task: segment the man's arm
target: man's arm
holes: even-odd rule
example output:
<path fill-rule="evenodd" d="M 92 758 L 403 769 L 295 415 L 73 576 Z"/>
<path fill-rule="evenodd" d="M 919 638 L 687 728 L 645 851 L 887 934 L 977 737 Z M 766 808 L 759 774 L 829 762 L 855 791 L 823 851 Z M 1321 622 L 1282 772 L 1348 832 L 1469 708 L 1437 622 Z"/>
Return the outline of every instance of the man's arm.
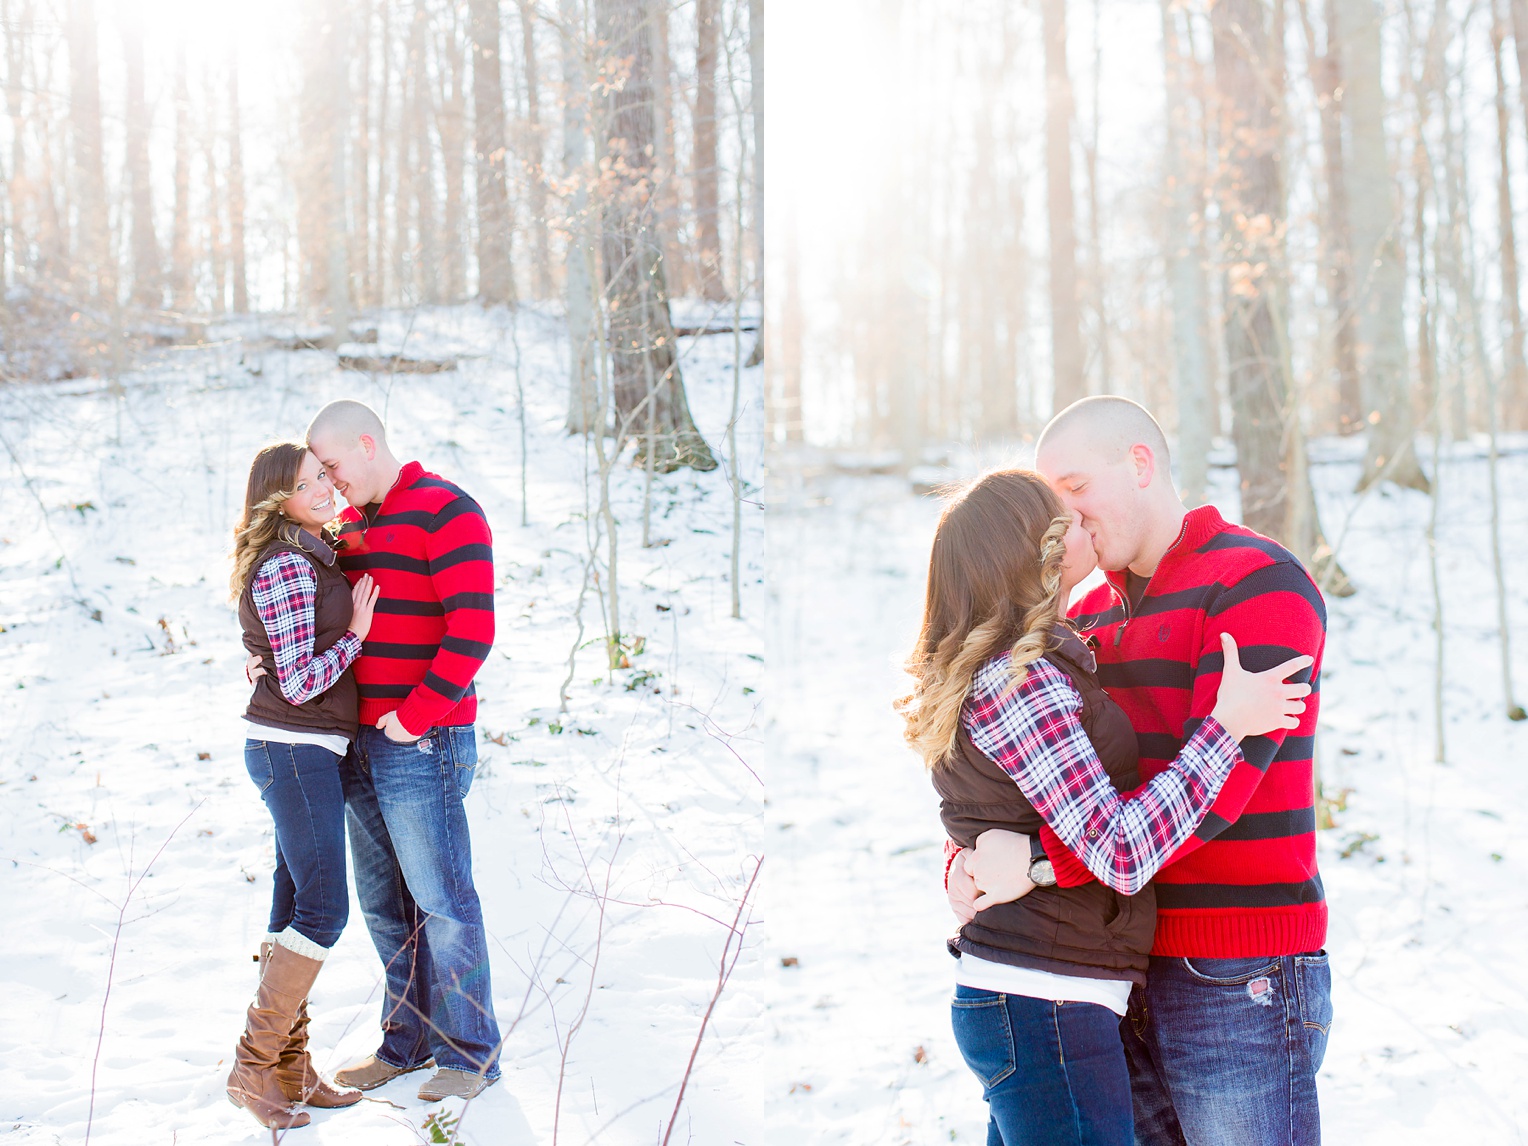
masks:
<path fill-rule="evenodd" d="M 1274 758 L 1288 745 L 1308 757 L 1318 718 L 1319 674 L 1326 633 L 1326 610 L 1321 594 L 1302 566 L 1292 561 L 1282 561 L 1255 571 L 1218 594 L 1208 607 L 1203 642 L 1194 679 L 1190 715 L 1181 734 L 1186 742 L 1215 706 L 1224 661 L 1219 634 L 1229 631 L 1238 644 L 1242 666 L 1250 671 L 1263 671 L 1297 655 L 1312 655 L 1316 664 L 1288 678 L 1313 687 L 1298 727 L 1245 738 L 1240 742 L 1242 755 L 1198 828 L 1167 862 L 1179 860 L 1229 828 L 1242 814 Z"/>
<path fill-rule="evenodd" d="M 488 524 L 478 504 L 463 496 L 448 505 L 433 518 L 426 546 L 431 582 L 445 615 L 445 633 L 422 682 L 411 691 L 397 710 L 398 721 L 411 736 L 420 736 L 459 704 L 491 649 L 494 637 L 492 542 Z"/>

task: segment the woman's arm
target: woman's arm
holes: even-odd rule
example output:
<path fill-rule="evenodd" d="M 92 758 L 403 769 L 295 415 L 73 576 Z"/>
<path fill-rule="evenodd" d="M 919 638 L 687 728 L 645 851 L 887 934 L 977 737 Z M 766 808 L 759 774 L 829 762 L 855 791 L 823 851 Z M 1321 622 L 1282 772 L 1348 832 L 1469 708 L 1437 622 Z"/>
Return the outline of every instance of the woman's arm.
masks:
<path fill-rule="evenodd" d="M 1032 663 L 1023 684 L 1013 690 L 1006 656 L 989 662 L 976 676 L 962 719 L 976 747 L 1006 770 L 1053 831 L 1101 881 L 1122 894 L 1137 894 L 1200 823 L 1234 765 L 1243 758 L 1237 743 L 1215 717 L 1206 718 L 1169 767 L 1127 799 L 1114 788 L 1080 722 L 1081 697 L 1064 673 L 1043 659 Z"/>
<path fill-rule="evenodd" d="M 361 639 L 348 630 L 335 645 L 320 655 L 314 656 L 316 577 L 309 561 L 294 552 L 281 552 L 268 559 L 257 572 L 252 591 L 253 601 L 270 641 L 280 692 L 292 705 L 299 705 L 329 690 L 361 653 Z"/>

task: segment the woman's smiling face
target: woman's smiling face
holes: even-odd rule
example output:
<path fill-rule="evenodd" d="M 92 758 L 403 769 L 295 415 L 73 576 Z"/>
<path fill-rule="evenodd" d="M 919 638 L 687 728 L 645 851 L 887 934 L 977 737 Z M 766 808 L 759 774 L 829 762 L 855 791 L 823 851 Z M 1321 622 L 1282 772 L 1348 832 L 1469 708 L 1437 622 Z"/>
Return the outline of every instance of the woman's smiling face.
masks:
<path fill-rule="evenodd" d="M 305 453 L 299 469 L 294 493 L 280 506 L 287 519 L 310 531 L 316 531 L 336 516 L 333 488 L 327 472 L 311 451 Z"/>

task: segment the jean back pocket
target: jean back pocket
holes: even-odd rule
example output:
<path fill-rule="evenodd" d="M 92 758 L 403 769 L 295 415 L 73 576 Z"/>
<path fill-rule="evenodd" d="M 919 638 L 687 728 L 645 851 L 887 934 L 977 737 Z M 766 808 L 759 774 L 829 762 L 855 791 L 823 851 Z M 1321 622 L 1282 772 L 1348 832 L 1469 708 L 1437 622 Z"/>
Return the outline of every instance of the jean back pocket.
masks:
<path fill-rule="evenodd" d="M 952 1025 L 956 1042 L 967 1065 L 989 1092 L 1016 1070 L 1014 1039 L 1006 996 L 959 987 L 952 1003 Z"/>

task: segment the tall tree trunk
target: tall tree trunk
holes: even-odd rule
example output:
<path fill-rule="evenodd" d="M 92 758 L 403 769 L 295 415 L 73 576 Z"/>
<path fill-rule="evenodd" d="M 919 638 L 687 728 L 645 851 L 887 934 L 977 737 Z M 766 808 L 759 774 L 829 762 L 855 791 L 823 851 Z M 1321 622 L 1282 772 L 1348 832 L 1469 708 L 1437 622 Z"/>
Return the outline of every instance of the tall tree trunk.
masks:
<path fill-rule="evenodd" d="M 722 273 L 719 228 L 719 176 L 717 130 L 716 68 L 720 42 L 720 0 L 695 0 L 697 45 L 696 58 L 697 80 L 694 110 L 692 174 L 700 293 L 708 301 L 724 301 L 728 296 Z"/>
<path fill-rule="evenodd" d="M 371 159 L 371 131 L 372 0 L 358 0 L 356 25 L 356 42 L 359 65 L 356 89 L 357 121 L 352 179 L 354 208 L 352 238 L 350 246 L 351 266 L 350 271 L 357 303 L 363 307 L 374 304 L 371 255 L 372 202 L 370 197 Z"/>
<path fill-rule="evenodd" d="M 433 111 L 428 61 L 428 13 L 424 0 L 417 0 L 409 36 L 409 95 L 406 114 L 410 121 L 408 131 L 410 145 L 409 184 L 414 211 L 415 237 L 412 248 L 414 280 L 417 284 L 417 301 L 436 303 L 440 299 L 438 235 L 436 225 L 432 151 L 429 126 Z"/>
<path fill-rule="evenodd" d="M 750 102 L 754 151 L 752 216 L 754 225 L 757 275 L 756 294 L 761 300 L 764 296 L 765 237 L 765 133 L 764 129 L 765 99 L 764 39 L 765 35 L 763 0 L 749 0 Z M 764 362 L 764 317 L 761 313 L 759 331 L 746 364 L 753 367 Z"/>
<path fill-rule="evenodd" d="M 562 178 L 569 188 L 565 209 L 568 236 L 564 262 L 564 295 L 569 341 L 569 400 L 566 426 L 569 433 L 603 432 L 606 412 L 600 408 L 595 369 L 594 279 L 597 250 L 592 240 L 593 226 L 588 195 L 593 176 L 589 158 L 589 89 L 585 54 L 589 49 L 585 0 L 559 0 L 559 38 L 562 90 Z"/>
<path fill-rule="evenodd" d="M 131 247 L 133 270 L 132 302 L 137 306 L 156 310 L 162 304 L 162 275 L 158 243 L 154 227 L 152 189 L 148 144 L 149 118 L 144 92 L 144 68 L 141 14 L 134 6 L 122 10 L 122 33 L 126 76 L 125 117 L 126 139 L 126 162 L 131 210 Z"/>
<path fill-rule="evenodd" d="M 1282 54 L 1272 38 L 1283 34 L 1262 0 L 1218 0 L 1211 13 L 1223 164 L 1221 216 L 1224 220 L 1228 278 L 1225 334 L 1243 521 L 1249 527 L 1286 544 L 1332 590 L 1343 596 L 1352 592 L 1322 536 L 1309 478 L 1303 432 L 1289 395 L 1290 370 L 1282 245 L 1286 211 L 1280 161 L 1283 144 L 1280 112 L 1285 82 Z"/>
<path fill-rule="evenodd" d="M 13 0 L 0 0 L 0 22 L 11 32 L 5 39 L 7 69 L 6 88 L 7 108 L 11 129 L 10 180 L 8 184 L 10 215 L 8 220 L 13 282 L 24 280 L 33 269 L 31 247 L 36 210 L 34 189 L 28 175 L 25 144 L 26 126 L 22 95 L 26 88 L 24 74 L 27 63 L 26 45 L 31 42 L 32 22 L 30 3 L 19 4 L 19 10 L 13 9 Z"/>
<path fill-rule="evenodd" d="M 526 126 L 523 162 L 527 179 L 534 266 L 533 293 L 537 299 L 551 298 L 553 291 L 551 272 L 545 161 L 545 146 L 541 120 L 539 70 L 535 44 L 535 14 L 532 0 L 519 0 L 526 93 Z"/>
<path fill-rule="evenodd" d="M 1501 245 L 1501 288 L 1504 323 L 1507 327 L 1504 352 L 1504 377 L 1499 398 L 1499 411 L 1504 425 L 1512 429 L 1528 428 L 1528 369 L 1524 356 L 1524 337 L 1515 233 L 1509 154 L 1510 116 L 1507 100 L 1507 85 L 1503 64 L 1503 45 L 1506 33 L 1506 17 L 1500 10 L 1500 0 L 1493 0 L 1491 35 L 1496 84 L 1495 99 L 1499 159 L 1498 178 L 1498 222 Z M 1490 415 L 1494 426 L 1497 410 Z"/>
<path fill-rule="evenodd" d="M 558 0 L 563 119 L 562 177 L 571 188 L 566 208 L 568 238 L 565 259 L 564 295 L 570 351 L 567 428 L 570 433 L 603 432 L 604 412 L 599 407 L 594 375 L 595 327 L 593 313 L 594 248 L 589 203 L 589 90 L 584 54 L 588 46 L 584 0 Z"/>
<path fill-rule="evenodd" d="M 1207 368 L 1205 320 L 1208 303 L 1194 229 L 1203 225 L 1201 184 L 1203 165 L 1189 119 L 1192 100 L 1178 29 L 1178 15 L 1173 0 L 1161 0 L 1166 87 L 1168 199 L 1167 208 L 1168 274 L 1172 300 L 1174 357 L 1179 428 L 1178 455 L 1183 499 L 1191 506 L 1203 503 L 1207 498 L 1208 457 L 1211 441 L 1210 407 L 1213 399 Z"/>
<path fill-rule="evenodd" d="M 478 214 L 477 249 L 479 298 L 484 305 L 513 304 L 515 294 L 511 263 L 512 224 L 506 179 L 507 140 L 502 77 L 500 16 L 497 0 L 470 0 L 471 35 L 473 46 L 474 151 Z"/>
<path fill-rule="evenodd" d="M 204 103 L 204 117 L 202 127 L 202 146 L 206 187 L 206 250 L 211 286 L 211 314 L 223 315 L 226 303 L 226 272 L 221 188 L 218 176 L 220 165 L 216 154 L 217 130 L 215 87 L 211 70 L 204 70 L 202 80 Z"/>
<path fill-rule="evenodd" d="M 445 251 L 445 297 L 454 303 L 465 296 L 465 253 L 463 227 L 463 159 L 465 143 L 465 70 L 460 37 L 454 7 L 448 7 L 437 43 L 437 71 L 439 79 L 439 100 L 435 121 L 441 144 L 445 193 L 443 220 Z"/>
<path fill-rule="evenodd" d="M 397 189 L 396 179 L 389 179 L 395 166 L 392 121 L 389 117 L 392 97 L 393 57 L 393 43 L 391 33 L 392 0 L 381 0 L 379 43 L 381 70 L 377 104 L 377 151 L 373 244 L 371 263 L 374 279 L 372 302 L 383 306 L 395 298 L 396 280 L 390 271 L 388 232 L 388 212 L 390 204 L 395 216 L 398 202 L 396 194 L 389 198 L 389 188 Z"/>
<path fill-rule="evenodd" d="M 1426 490 L 1429 482 L 1416 457 L 1411 399 L 1407 384 L 1407 358 L 1403 306 L 1406 273 L 1400 209 L 1384 131 L 1384 95 L 1381 80 L 1381 12 L 1376 0 L 1332 0 L 1340 28 L 1344 90 L 1342 105 L 1348 121 L 1353 154 L 1347 180 L 1360 345 L 1359 351 L 1369 432 L 1359 489 L 1384 478 L 1410 488 Z"/>
<path fill-rule="evenodd" d="M 1049 257 L 1053 380 L 1053 408 L 1057 412 L 1086 395 L 1085 358 L 1080 330 L 1072 174 L 1071 135 L 1073 100 L 1067 60 L 1066 0 L 1041 0 L 1046 80 L 1046 152 L 1050 250 Z"/>
<path fill-rule="evenodd" d="M 655 162 L 653 167 L 655 227 L 661 246 L 664 275 L 672 294 L 687 296 L 694 285 L 695 275 L 692 262 L 678 240 L 679 221 L 683 213 L 677 167 L 674 68 L 670 46 L 669 3 L 651 3 L 647 9 L 647 27 L 650 31 L 653 63 L 650 70 L 656 119 Z M 632 0 L 640 6 L 650 0 Z"/>
<path fill-rule="evenodd" d="M 228 62 L 228 85 L 229 125 L 228 129 L 229 251 L 232 279 L 232 304 L 235 314 L 245 314 L 249 312 L 245 233 L 245 188 L 242 158 L 242 136 L 237 51 L 236 47 L 231 47 Z"/>
<path fill-rule="evenodd" d="M 603 198 L 602 256 L 618 430 L 626 437 L 651 427 L 638 452 L 645 460 L 651 444 L 655 467 L 665 473 L 684 466 L 709 471 L 718 465 L 690 416 L 678 363 L 663 267 L 661 240 L 653 213 L 654 123 L 652 77 L 653 50 L 649 26 L 654 0 L 596 0 L 596 33 L 608 56 L 603 64 L 622 80 L 613 84 L 605 102 L 605 151 L 613 176 Z"/>
<path fill-rule="evenodd" d="M 184 43 L 177 43 L 174 63 L 175 147 L 173 176 L 174 188 L 170 267 L 170 284 L 172 304 L 179 311 L 189 311 L 194 305 L 194 293 L 190 222 L 190 154 L 191 140 L 189 88 Z"/>
<path fill-rule="evenodd" d="M 1325 49 L 1318 52 L 1307 0 L 1300 0 L 1300 13 L 1305 34 L 1306 52 L 1319 112 L 1326 194 L 1321 220 L 1328 305 L 1332 313 L 1334 370 L 1337 384 L 1337 432 L 1346 436 L 1365 428 L 1360 377 L 1357 360 L 1356 325 L 1352 292 L 1352 245 L 1343 142 L 1343 90 L 1340 28 L 1334 0 L 1326 0 L 1324 7 Z"/>
<path fill-rule="evenodd" d="M 346 99 L 349 39 L 344 0 L 316 0 L 308 9 L 303 31 L 299 142 L 300 166 L 297 189 L 304 302 L 324 313 L 337 342 L 346 339 L 350 306 L 349 263 L 345 210 L 348 187 L 345 175 Z"/>
<path fill-rule="evenodd" d="M 70 68 L 70 118 L 78 212 L 78 225 L 71 277 L 87 297 L 114 304 L 117 278 L 112 250 L 105 179 L 96 18 L 94 0 L 68 0 L 68 44 Z"/>

